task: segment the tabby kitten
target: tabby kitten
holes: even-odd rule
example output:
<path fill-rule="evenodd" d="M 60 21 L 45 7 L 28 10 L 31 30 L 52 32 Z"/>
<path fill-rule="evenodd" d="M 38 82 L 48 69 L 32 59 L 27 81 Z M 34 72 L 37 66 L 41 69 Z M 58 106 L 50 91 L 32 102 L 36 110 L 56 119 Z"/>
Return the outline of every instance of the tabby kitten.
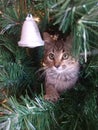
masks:
<path fill-rule="evenodd" d="M 58 100 L 60 96 L 60 95 L 63 91 L 68 89 L 72 87 L 76 82 L 78 78 L 79 69 L 79 65 L 78 60 L 72 57 L 71 52 L 72 43 L 72 39 L 71 37 L 67 37 L 65 42 L 61 40 L 62 41 L 54 40 L 52 39 L 50 35 L 46 32 L 43 34 L 43 38 L 45 42 L 44 55 L 43 64 L 45 71 L 46 76 L 45 77 L 45 93 L 46 91 L 45 98 L 47 100 L 49 100 L 54 102 Z"/>

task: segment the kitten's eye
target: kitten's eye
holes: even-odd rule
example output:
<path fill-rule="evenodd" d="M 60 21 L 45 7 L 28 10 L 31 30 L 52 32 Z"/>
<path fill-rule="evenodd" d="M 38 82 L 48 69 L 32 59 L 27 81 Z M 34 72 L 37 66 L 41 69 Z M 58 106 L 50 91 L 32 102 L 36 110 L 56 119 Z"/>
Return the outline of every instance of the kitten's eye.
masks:
<path fill-rule="evenodd" d="M 64 53 L 62 59 L 64 60 L 68 59 L 69 55 L 66 53 Z"/>
<path fill-rule="evenodd" d="M 49 57 L 52 61 L 54 58 L 54 53 L 50 53 L 49 56 Z"/>

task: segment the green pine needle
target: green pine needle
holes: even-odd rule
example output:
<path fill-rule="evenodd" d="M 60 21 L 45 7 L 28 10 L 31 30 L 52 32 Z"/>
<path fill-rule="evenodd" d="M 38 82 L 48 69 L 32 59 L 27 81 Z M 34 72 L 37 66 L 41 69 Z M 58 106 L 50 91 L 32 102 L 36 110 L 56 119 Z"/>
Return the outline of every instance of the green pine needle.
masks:
<path fill-rule="evenodd" d="M 30 99 L 31 98 L 27 95 L 26 97 L 21 96 L 21 101 L 16 101 L 18 100 L 14 97 L 11 97 L 6 104 L 2 104 L 2 108 L 0 112 L 4 115 L 2 116 L 0 116 L 0 128 L 6 128 L 8 130 L 17 130 L 17 128 L 21 129 L 22 130 L 47 130 L 52 130 L 56 124 L 54 114 L 54 105 L 50 103 L 44 101 L 43 99 L 37 97 L 36 96 L 34 100 Z"/>

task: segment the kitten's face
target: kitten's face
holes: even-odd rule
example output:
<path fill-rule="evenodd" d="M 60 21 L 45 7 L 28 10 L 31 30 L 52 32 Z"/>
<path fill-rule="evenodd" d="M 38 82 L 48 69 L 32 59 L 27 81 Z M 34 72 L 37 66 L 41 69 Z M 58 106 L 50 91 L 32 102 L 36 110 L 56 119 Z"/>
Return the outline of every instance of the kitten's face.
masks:
<path fill-rule="evenodd" d="M 45 52 L 43 65 L 48 68 L 52 68 L 54 70 L 59 73 L 61 73 L 65 70 L 70 71 L 75 68 L 73 67 L 79 63 L 71 56 L 71 48 L 70 44 L 71 45 L 70 43 L 72 42 L 72 39 L 71 38 L 67 38 L 65 42 L 63 41 L 57 41 L 52 39 L 48 33 L 46 33 L 44 34 L 45 48 Z"/>

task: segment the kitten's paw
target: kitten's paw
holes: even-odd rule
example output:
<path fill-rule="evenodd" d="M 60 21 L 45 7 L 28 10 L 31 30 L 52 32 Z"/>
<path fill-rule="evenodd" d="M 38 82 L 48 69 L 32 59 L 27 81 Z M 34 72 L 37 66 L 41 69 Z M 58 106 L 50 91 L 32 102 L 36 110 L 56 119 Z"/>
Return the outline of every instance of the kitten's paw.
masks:
<path fill-rule="evenodd" d="M 57 102 L 60 97 L 58 93 L 56 94 L 51 95 L 53 94 L 46 94 L 44 97 L 44 99 L 48 101 Z"/>

